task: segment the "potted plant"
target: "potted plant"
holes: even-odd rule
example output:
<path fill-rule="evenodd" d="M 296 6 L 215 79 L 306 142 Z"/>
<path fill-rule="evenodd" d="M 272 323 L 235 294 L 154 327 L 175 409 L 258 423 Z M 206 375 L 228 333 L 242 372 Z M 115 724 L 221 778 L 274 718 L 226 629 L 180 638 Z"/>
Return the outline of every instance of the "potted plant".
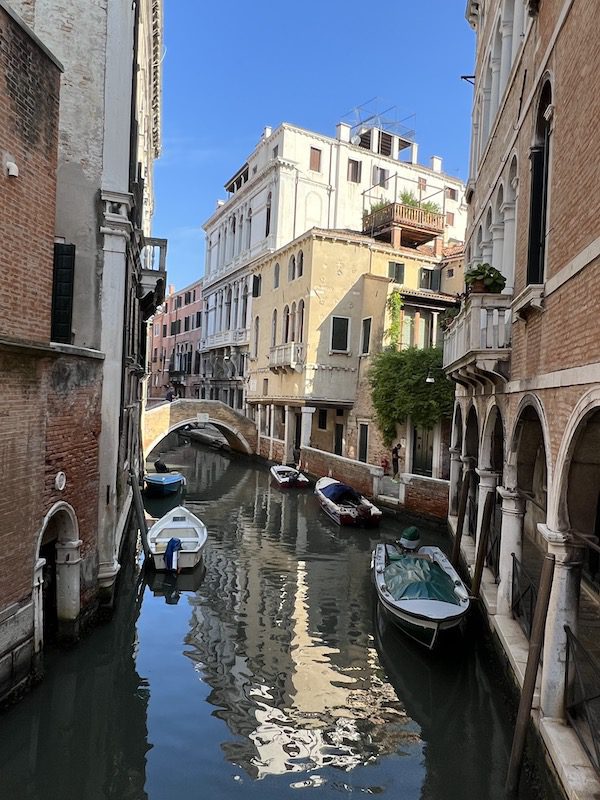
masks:
<path fill-rule="evenodd" d="M 487 263 L 480 263 L 469 269 L 465 274 L 465 283 L 470 291 L 474 293 L 501 293 L 505 286 L 506 282 L 506 277 L 496 269 Z"/>
<path fill-rule="evenodd" d="M 439 318 L 439 322 L 440 326 L 444 331 L 448 329 L 452 323 L 454 319 L 460 312 L 460 307 L 453 306 L 446 309 L 440 314 Z"/>

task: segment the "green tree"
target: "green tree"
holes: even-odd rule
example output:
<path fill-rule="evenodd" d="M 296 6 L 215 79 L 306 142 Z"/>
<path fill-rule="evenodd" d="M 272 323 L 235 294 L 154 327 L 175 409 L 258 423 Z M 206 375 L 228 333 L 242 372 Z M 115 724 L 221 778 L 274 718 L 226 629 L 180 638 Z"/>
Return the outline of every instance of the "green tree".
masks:
<path fill-rule="evenodd" d="M 378 425 L 382 433 L 386 445 L 390 445 L 396 437 L 396 426 L 405 422 L 409 416 L 415 425 L 430 429 L 441 419 L 451 417 L 454 403 L 454 384 L 446 378 L 441 370 L 442 360 L 442 350 L 438 348 L 423 349 L 413 347 L 400 351 L 390 347 L 376 355 L 369 373 L 372 400 Z M 435 378 L 433 383 L 425 382 L 428 374 Z"/>

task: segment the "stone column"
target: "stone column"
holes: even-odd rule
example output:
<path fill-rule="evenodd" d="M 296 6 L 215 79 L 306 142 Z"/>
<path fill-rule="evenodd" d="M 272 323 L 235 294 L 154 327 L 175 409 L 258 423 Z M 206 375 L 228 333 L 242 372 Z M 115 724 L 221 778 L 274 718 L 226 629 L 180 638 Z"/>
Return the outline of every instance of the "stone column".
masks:
<path fill-rule="evenodd" d="M 275 405 L 271 403 L 270 406 L 269 431 L 269 459 L 272 460 L 273 456 L 273 443 L 274 433 L 275 411 Z"/>
<path fill-rule="evenodd" d="M 470 480 L 469 476 L 469 472 L 475 468 L 476 461 L 473 457 L 467 456 L 461 456 L 461 461 L 463 465 L 463 473 L 462 478 L 463 482 L 466 480 Z M 467 500 L 466 511 L 463 526 L 463 535 L 469 535 L 468 518 L 468 511 L 469 505 Z"/>
<path fill-rule="evenodd" d="M 43 645 L 43 568 L 46 563 L 46 559 L 38 558 L 34 572 L 33 591 L 32 597 L 33 603 L 33 612 L 34 618 L 33 622 L 34 634 L 34 654 L 41 652 Z"/>
<path fill-rule="evenodd" d="M 490 121 L 489 130 L 491 131 L 499 106 L 500 92 L 500 58 L 493 58 L 491 61 L 492 79 L 491 88 L 490 111 Z"/>
<path fill-rule="evenodd" d="M 511 60 L 513 61 L 522 42 L 524 37 L 525 19 L 525 10 L 523 2 L 516 2 L 514 5 L 514 13 L 512 33 L 512 45 Z"/>
<path fill-rule="evenodd" d="M 257 428 L 257 454 L 260 455 L 261 434 L 262 428 L 262 412 L 263 408 L 262 404 L 258 403 L 256 408 L 257 408 L 256 422 Z"/>
<path fill-rule="evenodd" d="M 566 624 L 576 634 L 579 601 L 582 555 L 582 548 L 575 546 L 567 540 L 566 532 L 553 531 L 544 524 L 538 524 L 538 530 L 548 542 L 548 552 L 555 555 L 555 568 L 545 628 L 540 703 L 540 708 L 543 716 L 558 719 L 564 719 L 565 715 L 564 703 L 565 699 L 566 635 L 564 628 Z"/>
<path fill-rule="evenodd" d="M 511 202 L 507 202 L 502 205 L 501 209 L 504 219 L 504 238 L 502 252 L 502 262 L 501 271 L 506 278 L 506 286 L 502 292 L 512 294 L 514 286 L 515 236 L 515 204 Z"/>
<path fill-rule="evenodd" d="M 508 79 L 511 70 L 512 62 L 512 37 L 513 19 L 503 20 L 500 28 L 502 41 L 501 46 L 499 89 L 499 98 L 502 98 Z"/>
<path fill-rule="evenodd" d="M 491 113 L 490 109 L 491 89 L 486 87 L 482 92 L 483 100 L 482 104 L 483 116 L 482 124 L 480 129 L 481 135 L 481 143 L 479 149 L 479 156 L 480 158 L 486 147 L 491 127 Z"/>
<path fill-rule="evenodd" d="M 316 410 L 316 407 L 303 406 L 301 410 L 302 415 L 301 420 L 301 447 L 310 447 L 312 424 L 312 416 Z"/>
<path fill-rule="evenodd" d="M 462 472 L 462 464 L 460 456 L 460 448 L 454 447 L 449 448 L 450 458 L 450 478 L 449 501 L 449 515 L 456 516 L 458 512 L 459 490 L 459 479 Z"/>
<path fill-rule="evenodd" d="M 290 429 L 289 422 L 289 405 L 286 404 L 284 407 L 284 452 L 283 456 L 282 463 L 286 464 L 287 462 L 291 461 L 290 455 L 289 434 Z"/>
<path fill-rule="evenodd" d="M 525 512 L 525 500 L 517 491 L 500 486 L 496 489 L 502 500 L 502 516 L 499 567 L 499 579 L 497 599 L 497 614 L 504 616 L 511 616 L 513 562 L 512 557 L 513 552 L 520 561 L 522 557 L 522 542 L 523 520 Z"/>
<path fill-rule="evenodd" d="M 58 542 L 56 546 L 57 613 L 59 628 L 61 637 L 74 638 L 78 635 L 78 622 L 80 611 L 80 566 L 81 560 L 80 553 L 81 539 L 76 541 Z"/>
<path fill-rule="evenodd" d="M 493 240 L 490 238 L 482 241 L 482 250 L 481 259 L 483 263 L 489 263 L 491 264 L 493 256 Z"/>
<path fill-rule="evenodd" d="M 502 272 L 503 262 L 504 234 L 504 223 L 496 223 L 491 226 L 492 242 L 492 251 L 491 264 L 500 271 Z"/>
<path fill-rule="evenodd" d="M 476 535 L 476 552 L 478 548 L 482 529 L 484 505 L 488 494 L 495 494 L 499 478 L 499 474 L 490 470 L 476 468 L 476 472 L 479 478 L 477 516 Z"/>

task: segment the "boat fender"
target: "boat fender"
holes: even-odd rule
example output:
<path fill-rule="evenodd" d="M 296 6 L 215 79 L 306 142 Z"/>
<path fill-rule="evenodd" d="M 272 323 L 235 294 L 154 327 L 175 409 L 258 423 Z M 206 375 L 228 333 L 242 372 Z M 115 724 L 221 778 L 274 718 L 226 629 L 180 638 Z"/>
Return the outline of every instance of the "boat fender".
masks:
<path fill-rule="evenodd" d="M 469 594 L 465 588 L 461 585 L 457 585 L 454 590 L 455 594 L 462 600 L 468 600 L 469 598 Z"/>

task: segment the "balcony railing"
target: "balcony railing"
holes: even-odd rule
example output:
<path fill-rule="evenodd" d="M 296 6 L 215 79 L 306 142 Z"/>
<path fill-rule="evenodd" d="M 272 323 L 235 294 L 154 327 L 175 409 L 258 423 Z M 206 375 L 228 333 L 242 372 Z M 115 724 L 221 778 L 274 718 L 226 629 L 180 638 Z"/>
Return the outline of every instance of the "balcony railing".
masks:
<path fill-rule="evenodd" d="M 477 373 L 482 377 L 486 377 L 494 383 L 506 380 L 510 358 L 512 316 L 510 307 L 513 296 L 499 294 L 475 293 L 468 296 L 459 313 L 444 334 L 443 365 L 447 373 L 460 382 L 467 376 L 469 371 Z"/>
<path fill-rule="evenodd" d="M 441 235 L 444 230 L 444 214 L 427 211 L 417 206 L 412 206 L 399 203 L 391 203 L 363 217 L 363 232 L 373 232 L 394 225 L 414 229 L 432 234 L 432 236 Z"/>
<path fill-rule="evenodd" d="M 566 716 L 576 733 L 596 772 L 600 775 L 600 665 L 592 655 L 587 652 L 569 628 L 565 626 L 567 638 L 566 669 L 565 702 Z"/>
<path fill-rule="evenodd" d="M 275 370 L 290 368 L 299 371 L 304 363 L 305 344 L 301 343 L 290 342 L 272 347 L 270 348 L 269 357 L 269 365 L 270 369 Z"/>

